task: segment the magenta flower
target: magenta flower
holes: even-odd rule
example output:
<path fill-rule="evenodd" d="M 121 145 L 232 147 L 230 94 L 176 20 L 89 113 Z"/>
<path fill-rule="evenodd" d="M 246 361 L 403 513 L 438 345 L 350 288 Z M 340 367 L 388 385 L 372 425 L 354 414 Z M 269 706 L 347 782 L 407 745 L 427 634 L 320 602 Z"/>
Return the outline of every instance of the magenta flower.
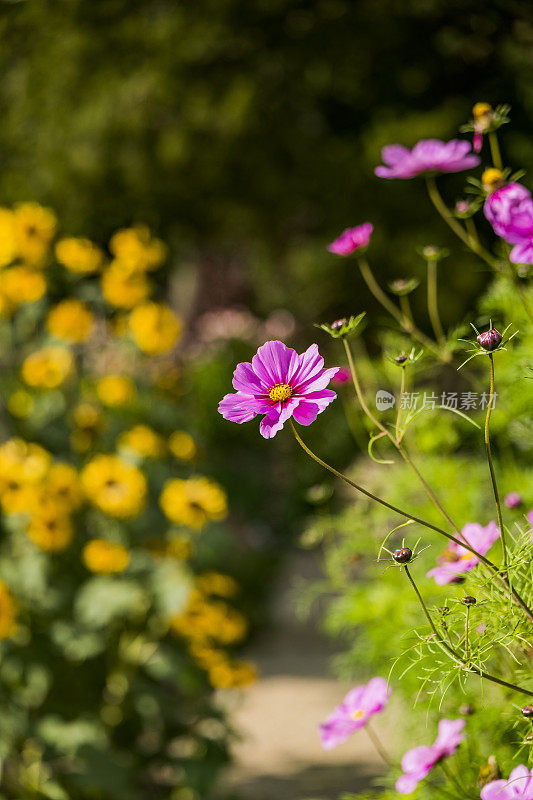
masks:
<path fill-rule="evenodd" d="M 345 367 L 340 367 L 335 375 L 332 379 L 332 383 L 341 385 L 347 382 L 351 379 L 351 375 L 349 369 Z"/>
<path fill-rule="evenodd" d="M 533 800 L 533 770 L 529 771 L 525 765 L 519 765 L 511 772 L 508 780 L 501 779 L 490 782 L 483 787 L 480 794 L 481 800 Z"/>
<path fill-rule="evenodd" d="M 466 548 L 451 541 L 447 548 L 438 559 L 438 566 L 432 569 L 427 573 L 427 577 L 433 577 L 437 585 L 441 586 L 458 580 L 461 576 L 470 571 L 479 563 L 479 558 L 472 553 Z M 485 555 L 501 534 L 496 524 L 492 521 L 485 528 L 477 523 L 469 523 L 464 526 L 461 533 L 461 538 L 469 544 L 481 555 Z"/>
<path fill-rule="evenodd" d="M 391 691 L 384 679 L 380 677 L 374 677 L 367 684 L 356 687 L 347 693 L 341 705 L 337 706 L 324 723 L 320 725 L 320 735 L 322 747 L 327 750 L 332 749 L 345 741 L 355 731 L 364 726 L 371 716 L 381 711 L 385 706 Z"/>
<path fill-rule="evenodd" d="M 522 504 L 522 497 L 518 492 L 514 491 L 509 493 L 505 496 L 504 503 L 507 508 L 510 509 L 516 508 Z"/>
<path fill-rule="evenodd" d="M 327 248 L 332 253 L 343 256 L 347 256 L 357 250 L 368 246 L 373 230 L 373 223 L 365 223 L 355 227 L 345 229 L 340 236 L 335 239 Z"/>
<path fill-rule="evenodd" d="M 397 144 L 387 146 L 382 149 L 382 159 L 387 166 L 378 166 L 375 170 L 376 175 L 383 178 L 395 178 L 408 179 L 422 174 L 451 173 L 459 172 L 477 166 L 480 162 L 479 157 L 470 153 L 471 145 L 468 141 L 453 140 L 449 142 L 444 142 L 434 139 L 420 140 L 411 150 Z"/>
<path fill-rule="evenodd" d="M 488 196 L 484 205 L 484 214 L 492 226 L 496 234 L 511 244 L 515 245 L 510 255 L 510 260 L 514 263 L 533 263 L 533 200 L 531 194 L 527 188 L 517 183 L 509 183 Z"/>
<path fill-rule="evenodd" d="M 402 758 L 401 765 L 403 773 L 398 779 L 394 788 L 401 794 L 409 794 L 414 791 L 420 781 L 424 779 L 438 762 L 454 753 L 460 743 L 465 737 L 461 732 L 465 725 L 465 721 L 461 719 L 453 721 L 442 718 L 438 726 L 438 735 L 433 745 L 416 747 L 406 752 Z"/>
<path fill-rule="evenodd" d="M 269 341 L 259 348 L 251 363 L 240 363 L 234 371 L 233 385 L 237 392 L 225 396 L 217 407 L 223 418 L 240 424 L 249 421 L 259 414 L 265 415 L 260 424 L 261 435 L 265 438 L 271 438 L 282 429 L 285 422 L 292 416 L 299 424 L 308 425 L 335 399 L 336 393 L 325 388 L 340 368 L 324 369 L 324 360 L 320 355 L 316 344 L 311 345 L 303 354 L 299 355 L 280 341 Z"/>

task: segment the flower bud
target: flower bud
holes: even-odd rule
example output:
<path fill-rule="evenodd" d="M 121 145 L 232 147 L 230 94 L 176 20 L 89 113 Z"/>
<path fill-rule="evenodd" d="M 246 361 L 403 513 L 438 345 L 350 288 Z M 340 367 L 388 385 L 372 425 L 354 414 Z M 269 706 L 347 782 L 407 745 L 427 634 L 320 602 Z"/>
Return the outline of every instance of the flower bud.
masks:
<path fill-rule="evenodd" d="M 525 740 L 523 741 L 530 743 L 528 742 L 533 742 L 533 733 L 529 733 L 525 738 Z"/>
<path fill-rule="evenodd" d="M 441 614 L 444 616 L 448 614 L 450 610 L 448 606 L 442 606 L 437 609 L 441 612 Z"/>
<path fill-rule="evenodd" d="M 527 704 L 529 705 L 525 705 L 522 709 L 522 715 L 526 718 L 533 718 L 533 705 L 531 704 Z"/>
<path fill-rule="evenodd" d="M 362 312 L 361 314 L 347 318 L 338 319 L 329 324 L 321 324 L 316 326 L 329 333 L 334 338 L 343 338 L 353 335 L 363 319 L 366 312 Z"/>
<path fill-rule="evenodd" d="M 448 255 L 448 250 L 434 246 L 424 246 L 421 251 L 422 256 L 428 261 L 434 261 L 436 262 L 444 258 Z"/>
<path fill-rule="evenodd" d="M 484 350 L 489 351 L 493 351 L 498 348 L 502 341 L 502 336 L 497 330 L 493 329 L 489 329 L 487 332 L 482 333 L 477 336 L 477 340 L 480 345 Z"/>
<path fill-rule="evenodd" d="M 477 602 L 476 598 L 472 596 L 464 596 L 461 601 L 464 605 L 471 606 L 476 604 Z"/>
<path fill-rule="evenodd" d="M 470 203 L 466 200 L 458 200 L 455 205 L 455 212 L 459 214 L 465 214 L 469 212 L 470 208 Z"/>
<path fill-rule="evenodd" d="M 491 193 L 502 186 L 504 181 L 504 177 L 501 170 L 494 168 L 488 168 L 482 173 L 481 180 L 483 187 L 487 192 Z"/>
<path fill-rule="evenodd" d="M 474 710 L 475 711 L 473 706 L 469 704 L 462 704 L 459 709 L 459 713 L 464 716 L 468 716 L 474 714 Z"/>
<path fill-rule="evenodd" d="M 482 788 L 487 784 L 500 778 L 501 776 L 499 767 L 495 757 L 492 754 L 488 759 L 486 764 L 483 765 L 480 770 L 478 775 L 477 784 L 478 788 Z"/>
<path fill-rule="evenodd" d="M 331 323 L 330 327 L 334 330 L 338 330 L 342 328 L 346 323 L 346 318 L 342 318 L 335 321 Z"/>
<path fill-rule="evenodd" d="M 472 112 L 473 116 L 476 121 L 484 118 L 492 114 L 493 109 L 491 105 L 485 102 L 477 102 L 473 107 Z"/>
<path fill-rule="evenodd" d="M 401 548 L 394 550 L 393 557 L 396 562 L 402 564 L 408 563 L 411 559 L 413 554 L 411 549 L 407 547 L 403 547 L 405 548 Z"/>
<path fill-rule="evenodd" d="M 403 353 L 398 355 L 394 357 L 394 361 L 398 364 L 401 365 L 405 363 L 409 358 L 408 354 Z"/>
<path fill-rule="evenodd" d="M 403 279 L 405 278 L 400 278 L 389 283 L 389 290 L 394 294 L 398 296 L 407 295 L 416 289 L 420 282 L 415 278 Z"/>

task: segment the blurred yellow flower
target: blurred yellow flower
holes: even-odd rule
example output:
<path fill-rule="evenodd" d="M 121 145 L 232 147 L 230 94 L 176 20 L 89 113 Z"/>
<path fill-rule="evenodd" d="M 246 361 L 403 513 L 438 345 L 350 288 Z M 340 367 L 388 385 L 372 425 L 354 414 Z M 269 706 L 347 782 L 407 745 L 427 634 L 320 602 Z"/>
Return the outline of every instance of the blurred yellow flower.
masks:
<path fill-rule="evenodd" d="M 52 501 L 44 499 L 40 501 L 38 512 L 31 516 L 26 532 L 29 538 L 42 550 L 46 552 L 61 552 L 69 545 L 73 537 L 73 529 L 71 521 L 67 514 Z"/>
<path fill-rule="evenodd" d="M 96 385 L 96 392 L 98 397 L 103 404 L 112 407 L 123 406 L 131 402 L 134 397 L 136 392 L 135 385 L 129 377 L 117 375 L 109 375 L 100 379 Z"/>
<path fill-rule="evenodd" d="M 32 412 L 34 405 L 34 400 L 31 394 L 27 391 L 23 389 L 20 389 L 13 392 L 8 399 L 8 409 L 13 416 L 21 418 L 25 418 Z"/>
<path fill-rule="evenodd" d="M 132 451 L 137 454 L 146 458 L 156 458 L 160 456 L 164 453 L 164 440 L 148 426 L 140 424 L 121 434 L 118 440 L 118 445 L 121 449 Z"/>
<path fill-rule="evenodd" d="M 89 240 L 85 238 L 68 237 L 57 242 L 55 249 L 57 261 L 70 271 L 77 274 L 88 274 L 96 272 L 101 268 L 103 261 L 103 254 L 101 250 Z"/>
<path fill-rule="evenodd" d="M 43 480 L 51 464 L 51 456 L 45 449 L 36 444 L 27 442 L 19 438 L 12 438 L 0 445 L 0 492 L 4 491 L 9 483 L 36 484 Z"/>
<path fill-rule="evenodd" d="M 17 628 L 16 619 L 16 604 L 6 584 L 0 580 L 0 639 L 4 639 L 8 638 L 14 634 Z"/>
<path fill-rule="evenodd" d="M 0 207 L 0 267 L 6 266 L 12 262 L 16 256 L 17 252 L 17 246 L 15 232 L 15 217 L 11 210 L 4 207 Z"/>
<path fill-rule="evenodd" d="M 102 294 L 109 304 L 118 308 L 130 309 L 147 299 L 152 289 L 145 275 L 141 270 L 124 267 L 118 262 L 114 260 L 103 274 L 101 280 Z"/>
<path fill-rule="evenodd" d="M 172 479 L 166 483 L 160 496 L 160 504 L 163 511 L 170 521 L 187 526 L 193 529 L 199 530 L 210 520 L 218 521 L 224 519 L 227 514 L 227 501 L 225 492 L 216 482 L 202 476 L 185 480 L 179 479 Z"/>
<path fill-rule="evenodd" d="M 224 602 L 219 600 L 208 600 L 198 592 L 193 591 L 189 604 L 185 612 L 172 616 L 169 622 L 171 629 L 176 633 L 186 638 L 199 641 L 210 640 L 225 644 L 233 644 L 243 639 L 247 630 L 247 623 L 244 616 Z"/>
<path fill-rule="evenodd" d="M 54 501 L 68 509 L 76 509 L 81 505 L 82 499 L 82 495 L 81 486 L 77 470 L 72 465 L 65 463 L 57 462 L 51 466 L 46 476 L 45 483 L 46 492 Z"/>
<path fill-rule="evenodd" d="M 49 245 L 55 233 L 57 222 L 55 215 L 51 210 L 33 202 L 18 204 L 14 210 L 14 232 L 17 248 L 17 253 L 27 264 L 38 267 L 42 265 L 48 251 Z"/>
<path fill-rule="evenodd" d="M 90 501 L 105 513 L 118 518 L 126 518 L 134 516 L 141 511 L 145 503 L 147 487 L 146 480 L 142 472 L 132 465 L 126 463 L 114 455 L 105 455 L 101 454 L 94 457 L 83 469 L 81 475 L 82 485 L 86 494 Z"/>
<path fill-rule="evenodd" d="M 83 559 L 87 567 L 91 572 L 99 574 L 116 574 L 122 572 L 127 568 L 130 558 L 128 551 L 125 547 L 119 544 L 114 544 L 102 539 L 93 539 L 87 543 L 83 549 Z"/>
<path fill-rule="evenodd" d="M 239 661 L 225 661 L 227 662 L 216 663 L 211 666 L 208 671 L 208 675 L 211 685 L 215 688 L 223 689 L 228 688 L 244 688 L 254 683 L 257 679 L 257 670 L 255 666 L 249 662 Z"/>
<path fill-rule="evenodd" d="M 104 427 L 104 421 L 102 411 L 96 406 L 90 403 L 83 402 L 74 408 L 72 416 L 75 428 L 72 434 L 71 441 L 73 448 L 80 452 L 87 451 Z"/>
<path fill-rule="evenodd" d="M 168 445 L 171 452 L 177 459 L 184 461 L 191 461 L 197 454 L 197 446 L 192 436 L 188 433 L 184 431 L 175 431 L 169 438 Z"/>
<path fill-rule="evenodd" d="M 27 514 L 35 499 L 37 491 L 35 486 L 24 481 L 19 472 L 18 476 L 14 470 L 13 473 L 4 485 L 0 497 L 2 509 L 6 514 Z"/>
<path fill-rule="evenodd" d="M 89 307 L 84 303 L 74 298 L 69 298 L 62 301 L 50 309 L 47 315 L 46 322 L 46 326 L 49 332 L 54 336 L 72 343 L 77 343 L 85 341 L 89 333 L 93 320 L 93 314 Z"/>
<path fill-rule="evenodd" d="M 189 644 L 189 652 L 197 664 L 204 669 L 208 669 L 217 664 L 226 663 L 228 659 L 226 653 L 222 650 L 215 648 L 200 641 L 192 640 Z"/>
<path fill-rule="evenodd" d="M 4 270 L 2 273 L 2 291 L 9 302 L 16 306 L 23 303 L 35 302 L 43 297 L 47 288 L 46 281 L 42 273 L 32 269 L 22 266 L 15 266 Z"/>
<path fill-rule="evenodd" d="M 182 329 L 182 320 L 176 316 L 168 306 L 160 303 L 149 302 L 138 306 L 131 312 L 129 319 L 129 327 L 132 337 L 139 349 L 151 355 L 160 354 L 171 350 L 178 339 Z"/>
<path fill-rule="evenodd" d="M 74 363 L 71 352 L 67 349 L 62 347 L 50 346 L 30 354 L 24 361 L 22 365 L 22 378 L 28 386 L 50 389 L 60 386 L 70 374 Z"/>
<path fill-rule="evenodd" d="M 134 227 L 118 230 L 112 237 L 109 244 L 109 248 L 118 261 L 125 265 L 134 269 L 145 270 L 151 270 L 156 268 L 162 263 L 166 256 L 166 247 L 159 239 L 153 238 L 147 226 L 139 225 Z"/>
<path fill-rule="evenodd" d="M 217 595 L 221 597 L 231 597 L 237 594 L 239 588 L 237 582 L 231 577 L 227 575 L 215 572 L 207 572 L 197 576 L 195 583 L 197 589 L 207 595 Z"/>

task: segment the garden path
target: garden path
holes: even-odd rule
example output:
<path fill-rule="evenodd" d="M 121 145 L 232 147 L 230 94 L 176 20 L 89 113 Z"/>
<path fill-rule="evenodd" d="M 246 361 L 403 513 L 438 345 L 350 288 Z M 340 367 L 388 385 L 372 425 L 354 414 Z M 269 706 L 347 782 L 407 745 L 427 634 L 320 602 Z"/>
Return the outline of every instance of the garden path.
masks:
<path fill-rule="evenodd" d="M 260 679 L 253 687 L 242 693 L 231 713 L 236 728 L 243 738 L 234 746 L 235 764 L 227 774 L 226 785 L 243 800 L 337 800 L 342 793 L 370 788 L 373 779 L 381 773 L 382 767 L 365 733 L 361 731 L 346 743 L 329 752 L 321 748 L 317 733 L 317 726 L 341 700 L 350 686 L 332 678 L 331 660 L 334 653 L 328 640 L 320 631 L 317 617 L 305 622 L 298 618 L 295 607 L 295 582 L 317 576 L 317 554 L 301 553 L 295 554 L 280 577 L 279 586 L 273 593 L 274 600 L 271 629 L 250 647 L 246 657 L 252 659 L 259 667 Z"/>

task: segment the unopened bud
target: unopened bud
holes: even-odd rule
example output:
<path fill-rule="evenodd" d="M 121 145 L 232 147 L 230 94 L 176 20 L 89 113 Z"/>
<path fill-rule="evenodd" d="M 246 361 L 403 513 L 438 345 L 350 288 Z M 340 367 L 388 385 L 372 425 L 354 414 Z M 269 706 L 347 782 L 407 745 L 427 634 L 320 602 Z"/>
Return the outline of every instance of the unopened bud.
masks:
<path fill-rule="evenodd" d="M 444 615 L 448 614 L 450 610 L 448 606 L 442 606 L 437 609 L 440 611 L 442 615 Z"/>
<path fill-rule="evenodd" d="M 459 709 L 459 713 L 464 716 L 468 716 L 474 714 L 474 708 L 472 705 L 468 704 L 462 704 Z"/>
<path fill-rule="evenodd" d="M 489 103 L 483 102 L 478 102 L 473 106 L 472 113 L 475 120 L 479 120 L 492 114 L 493 109 Z"/>
<path fill-rule="evenodd" d="M 400 354 L 394 357 L 394 361 L 398 364 L 403 364 L 407 361 L 409 357 L 408 354 L 403 353 L 405 354 Z"/>
<path fill-rule="evenodd" d="M 411 549 L 407 547 L 403 547 L 405 548 L 401 548 L 394 550 L 393 557 L 396 562 L 402 564 L 408 563 L 411 559 L 413 554 Z"/>
<path fill-rule="evenodd" d="M 463 604 L 468 606 L 475 605 L 477 602 L 476 598 L 472 596 L 464 596 L 461 601 Z"/>
<path fill-rule="evenodd" d="M 488 168 L 482 173 L 481 180 L 484 189 L 489 192 L 493 192 L 503 185 L 504 177 L 501 170 L 494 168 Z"/>
<path fill-rule="evenodd" d="M 527 704 L 529 705 L 525 705 L 522 709 L 522 715 L 526 718 L 533 718 L 533 705 L 531 704 Z"/>
<path fill-rule="evenodd" d="M 502 336 L 496 329 L 491 329 L 487 331 L 478 335 L 477 340 L 482 348 L 488 351 L 492 351 L 496 349 L 501 344 L 502 340 Z"/>
<path fill-rule="evenodd" d="M 335 321 L 331 323 L 330 327 L 334 330 L 337 330 L 342 328 L 346 323 L 346 318 L 342 318 L 342 319 L 335 320 Z"/>

